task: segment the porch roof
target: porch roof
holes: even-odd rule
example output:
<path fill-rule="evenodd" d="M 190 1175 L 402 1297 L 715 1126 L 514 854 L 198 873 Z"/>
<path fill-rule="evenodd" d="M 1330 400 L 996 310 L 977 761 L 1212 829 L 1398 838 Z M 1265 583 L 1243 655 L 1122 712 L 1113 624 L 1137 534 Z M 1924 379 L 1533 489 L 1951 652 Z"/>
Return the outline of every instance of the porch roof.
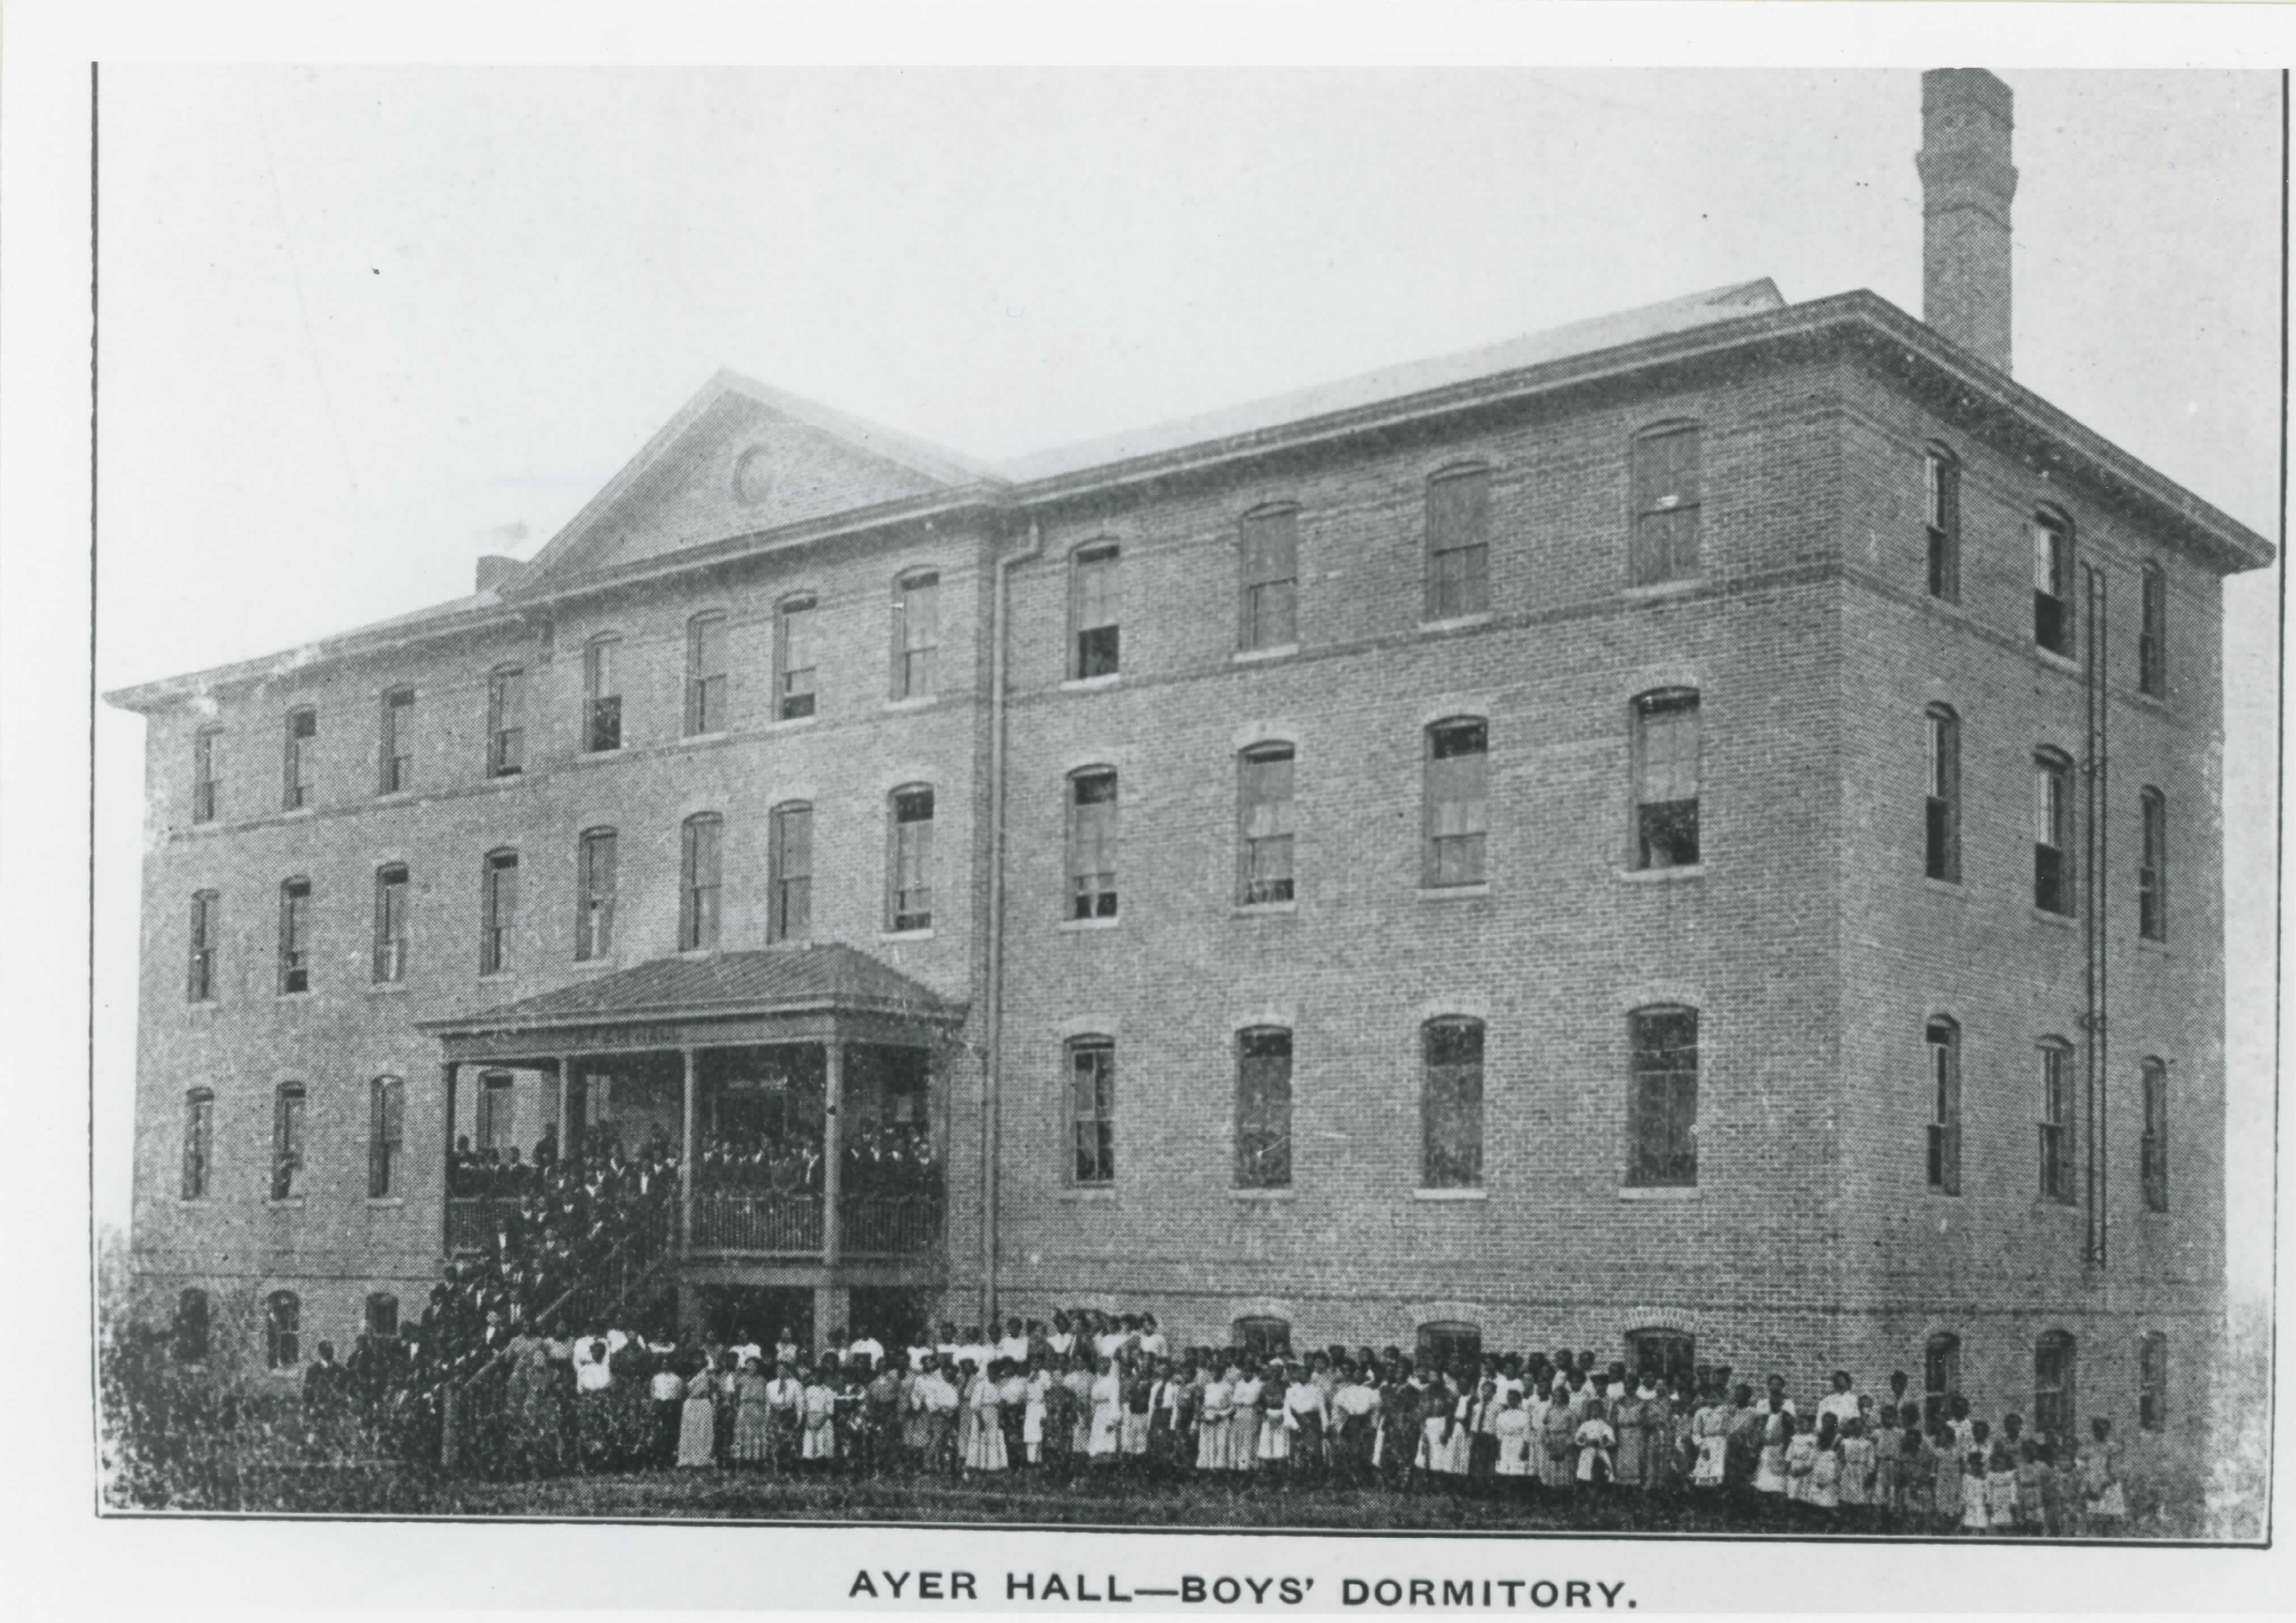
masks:
<path fill-rule="evenodd" d="M 840 943 L 810 943 L 759 949 L 662 958 L 503 1005 L 471 1013 L 418 1022 L 418 1029 L 444 1037 L 538 1032 L 561 1028 L 597 1028 L 828 1013 L 854 1013 L 940 1025 L 961 1023 L 966 1008 L 866 954 Z"/>

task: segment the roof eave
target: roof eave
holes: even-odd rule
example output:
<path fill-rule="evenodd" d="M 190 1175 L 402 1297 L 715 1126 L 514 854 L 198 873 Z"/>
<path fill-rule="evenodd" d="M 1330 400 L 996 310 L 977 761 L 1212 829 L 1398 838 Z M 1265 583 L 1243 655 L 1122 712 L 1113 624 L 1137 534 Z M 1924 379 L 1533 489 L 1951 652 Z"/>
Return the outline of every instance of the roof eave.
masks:
<path fill-rule="evenodd" d="M 475 633 L 519 625 L 525 618 L 518 608 L 500 605 L 448 615 L 382 631 L 350 632 L 254 659 L 109 691 L 102 695 L 105 703 L 121 709 L 148 714 L 220 690 L 255 684 L 317 667 L 386 654 Z"/>
<path fill-rule="evenodd" d="M 825 996 L 800 999 L 729 1004 L 635 1005 L 592 1012 L 566 1012 L 491 1019 L 484 1015 L 441 1018 L 414 1022 L 416 1030 L 439 1037 L 512 1036 L 576 1027 L 609 1027 L 619 1024 L 660 1024 L 694 1021 L 777 1018 L 827 1013 L 847 1013 L 897 1017 L 937 1024 L 961 1025 L 966 1017 L 967 1004 L 946 1000 L 928 1005 L 908 1001 L 858 996 Z"/>

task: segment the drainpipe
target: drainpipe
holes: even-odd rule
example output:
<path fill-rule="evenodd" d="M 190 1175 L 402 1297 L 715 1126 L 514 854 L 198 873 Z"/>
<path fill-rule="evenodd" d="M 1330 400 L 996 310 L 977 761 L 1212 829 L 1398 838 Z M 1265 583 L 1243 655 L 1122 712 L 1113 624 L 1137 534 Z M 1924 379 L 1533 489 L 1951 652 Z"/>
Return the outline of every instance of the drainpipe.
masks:
<path fill-rule="evenodd" d="M 1028 548 L 996 560 L 992 617 L 991 726 L 989 782 L 990 847 L 988 866 L 988 959 L 986 966 L 985 1063 L 982 1123 L 981 1323 L 995 1321 L 997 1303 L 1001 1084 L 1003 1061 L 1004 923 L 1005 824 L 1006 697 L 1010 611 L 1008 578 L 1013 567 L 1042 555 L 1042 535 L 1039 521 L 1031 517 Z"/>

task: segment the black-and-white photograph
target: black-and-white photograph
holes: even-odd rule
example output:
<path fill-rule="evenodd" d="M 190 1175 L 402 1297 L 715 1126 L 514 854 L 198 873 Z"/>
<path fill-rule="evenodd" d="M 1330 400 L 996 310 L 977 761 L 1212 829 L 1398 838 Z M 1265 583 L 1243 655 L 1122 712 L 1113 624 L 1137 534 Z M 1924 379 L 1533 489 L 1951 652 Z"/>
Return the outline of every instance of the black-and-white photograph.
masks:
<path fill-rule="evenodd" d="M 1987 65 L 1948 37 L 1918 66 L 746 66 L 100 61 L 89 75 L 94 346 L 89 1102 L 94 1504 L 99 1520 L 308 1517 L 1762 1540 L 1988 1548 L 2270 1542 L 2287 85 L 2278 67 Z M 956 1603 L 1201 1603 L 1176 1579 L 1045 1570 Z M 1302 1566 L 1259 1607 L 1407 1609 L 1409 1582 Z M 817 1604 L 913 1599 L 839 1566 Z"/>

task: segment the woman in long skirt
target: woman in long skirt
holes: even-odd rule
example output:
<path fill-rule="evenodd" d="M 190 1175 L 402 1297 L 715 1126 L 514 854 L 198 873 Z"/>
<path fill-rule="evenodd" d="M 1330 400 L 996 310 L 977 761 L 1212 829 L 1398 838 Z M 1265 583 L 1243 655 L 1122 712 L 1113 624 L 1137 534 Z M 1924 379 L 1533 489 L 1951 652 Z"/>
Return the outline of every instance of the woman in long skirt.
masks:
<path fill-rule="evenodd" d="M 964 1395 L 964 1406 L 973 1418 L 968 1445 L 962 1459 L 965 1471 L 1005 1471 L 1009 1463 L 1004 1430 L 1002 1423 L 1000 1383 L 986 1373 L 975 1377 Z"/>
<path fill-rule="evenodd" d="M 771 1463 L 773 1454 L 772 1413 L 767 1396 L 767 1382 L 757 1361 L 743 1364 L 736 1378 L 736 1406 L 731 1455 L 735 1463 L 752 1465 Z"/>
<path fill-rule="evenodd" d="M 1090 1462 L 1096 1465 L 1111 1465 L 1117 1461 L 1122 1407 L 1122 1384 L 1112 1358 L 1101 1358 L 1100 1373 L 1090 1388 L 1090 1422 L 1086 1452 Z"/>
<path fill-rule="evenodd" d="M 1232 1421 L 1235 1407 L 1234 1392 L 1240 1373 L 1231 1365 L 1202 1389 L 1198 1417 L 1195 1468 L 1199 1472 L 1218 1472 L 1229 1470 Z"/>
<path fill-rule="evenodd" d="M 1232 1383 L 1233 1411 L 1229 1423 L 1227 1469 L 1237 1473 L 1253 1470 L 1257 1460 L 1261 1419 L 1260 1403 L 1266 1387 L 1259 1373 L 1244 1373 Z"/>
<path fill-rule="evenodd" d="M 717 1382 L 715 1372 L 705 1365 L 689 1378 L 682 1410 L 676 1464 L 680 1467 L 701 1467 L 715 1464 L 715 1408 Z"/>
<path fill-rule="evenodd" d="M 1090 1451 L 1095 1405 L 1094 1392 L 1095 1379 L 1089 1354 L 1080 1349 L 1081 1338 L 1078 1338 L 1080 1348 L 1070 1355 L 1070 1367 L 1062 1381 L 1071 1399 L 1066 1406 L 1071 1417 L 1068 1448 L 1072 1459 L 1085 1459 Z"/>
<path fill-rule="evenodd" d="M 825 1359 L 824 1366 L 816 1371 L 803 1389 L 801 1459 L 823 1471 L 832 1467 L 838 1453 L 835 1423 L 837 1395 L 833 1374 Z"/>
<path fill-rule="evenodd" d="M 1286 1425 L 1286 1401 L 1290 1387 L 1282 1365 L 1271 1362 L 1267 1378 L 1262 1383 L 1257 1456 L 1260 1470 L 1283 1470 L 1291 1455 L 1291 1433 Z"/>

